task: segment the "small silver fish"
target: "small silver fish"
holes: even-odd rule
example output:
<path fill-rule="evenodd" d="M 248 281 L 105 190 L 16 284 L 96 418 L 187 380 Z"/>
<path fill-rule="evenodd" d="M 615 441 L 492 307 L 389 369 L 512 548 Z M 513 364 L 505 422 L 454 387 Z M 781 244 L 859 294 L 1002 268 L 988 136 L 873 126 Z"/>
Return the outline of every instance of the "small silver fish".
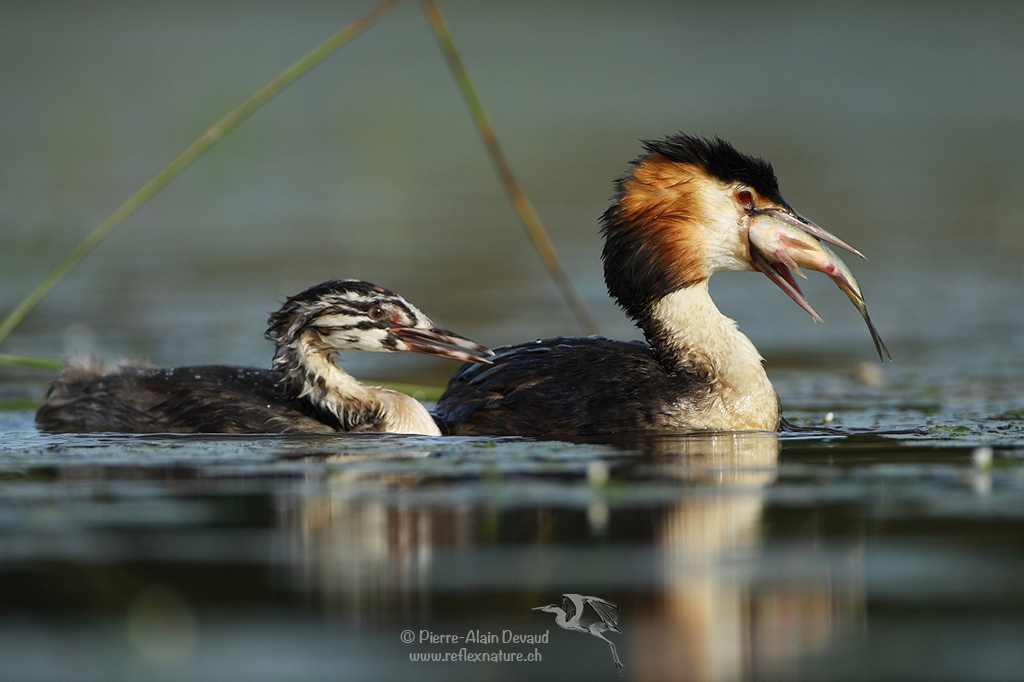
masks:
<path fill-rule="evenodd" d="M 806 278 L 800 267 L 824 273 L 834 280 L 859 311 L 866 323 L 881 360 L 891 359 L 889 352 L 870 319 L 861 289 L 846 264 L 830 249 L 817 238 L 804 229 L 797 220 L 787 215 L 779 215 L 774 211 L 770 213 L 760 213 L 751 219 L 748 231 L 749 243 L 758 250 L 765 260 L 777 269 L 782 266 L 792 269 L 797 275 Z M 860 255 L 855 249 L 832 237 L 831 241 Z M 809 310 L 819 320 L 814 310 Z M 827 235 L 821 228 L 816 228 Z"/>

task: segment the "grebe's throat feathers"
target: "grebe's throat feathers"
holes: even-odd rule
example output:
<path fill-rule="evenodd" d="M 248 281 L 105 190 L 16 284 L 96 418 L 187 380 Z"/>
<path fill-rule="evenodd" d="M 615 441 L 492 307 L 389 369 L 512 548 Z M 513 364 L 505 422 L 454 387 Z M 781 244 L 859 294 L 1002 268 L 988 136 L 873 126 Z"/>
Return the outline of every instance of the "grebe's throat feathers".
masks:
<path fill-rule="evenodd" d="M 779 399 L 763 367 L 763 359 L 751 341 L 737 328 L 736 323 L 718 310 L 711 298 L 705 280 L 667 295 L 654 304 L 645 329 L 648 339 L 662 363 L 671 371 L 704 377 L 710 399 L 691 416 L 692 427 L 713 430 L 776 430 L 781 413 Z"/>
<path fill-rule="evenodd" d="M 643 143 L 647 153 L 633 162 L 630 171 L 617 181 L 615 201 L 602 217 L 605 242 L 603 253 L 605 280 L 611 295 L 642 330 L 663 365 L 671 372 L 702 378 L 711 397 L 694 416 L 692 427 L 712 429 L 776 429 L 780 412 L 778 398 L 762 366 L 763 361 L 753 344 L 738 330 L 734 322 L 720 313 L 708 294 L 707 281 L 716 271 L 751 271 L 751 255 L 747 229 L 752 216 L 762 207 L 792 212 L 782 198 L 772 167 L 766 161 L 741 154 L 725 141 L 679 135 Z"/>

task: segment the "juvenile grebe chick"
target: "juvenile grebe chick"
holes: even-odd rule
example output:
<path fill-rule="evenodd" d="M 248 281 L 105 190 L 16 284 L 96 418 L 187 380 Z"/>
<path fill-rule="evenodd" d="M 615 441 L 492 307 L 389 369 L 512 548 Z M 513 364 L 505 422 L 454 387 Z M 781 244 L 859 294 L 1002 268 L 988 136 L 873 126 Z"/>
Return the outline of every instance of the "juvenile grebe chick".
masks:
<path fill-rule="evenodd" d="M 492 365 L 461 367 L 436 406 L 435 415 L 451 435 L 488 435 L 555 436 L 653 430 L 778 430 L 781 414 L 778 396 L 767 376 L 757 350 L 731 319 L 721 314 L 708 294 L 708 278 L 718 271 L 762 271 L 794 300 L 820 321 L 798 287 L 790 270 L 802 267 L 826 273 L 835 280 L 862 312 L 880 354 L 887 353 L 867 315 L 860 289 L 846 266 L 818 240 L 824 240 L 858 254 L 853 248 L 796 213 L 782 198 L 772 166 L 763 160 L 741 154 L 725 141 L 675 135 L 664 140 L 643 142 L 646 152 L 617 183 L 617 195 L 602 219 L 604 277 L 610 295 L 640 327 L 648 343 L 614 341 L 599 337 L 550 339 L 495 349 Z"/>
<path fill-rule="evenodd" d="M 402 393 L 361 384 L 335 364 L 333 355 L 339 351 L 418 352 L 473 363 L 489 362 L 466 351 L 490 353 L 486 347 L 439 327 L 401 296 L 359 279 L 324 282 L 288 299 L 270 318 L 266 337 L 277 345 L 271 370 L 222 365 L 166 368 L 123 366 L 108 374 L 86 363 L 69 363 L 55 381 L 35 417 L 39 429 L 59 432 L 201 433 L 297 433 L 382 432 L 441 435 L 437 425 L 421 403 Z"/>

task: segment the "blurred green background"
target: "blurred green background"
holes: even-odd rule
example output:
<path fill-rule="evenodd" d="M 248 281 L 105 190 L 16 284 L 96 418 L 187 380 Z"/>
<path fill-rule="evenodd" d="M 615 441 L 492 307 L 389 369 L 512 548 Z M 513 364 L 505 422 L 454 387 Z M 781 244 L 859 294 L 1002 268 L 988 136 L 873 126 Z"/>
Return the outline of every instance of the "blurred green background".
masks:
<path fill-rule="evenodd" d="M 970 353 L 995 363 L 1022 356 L 1024 222 L 1017 202 L 1024 188 L 1024 6 L 1014 3 L 922 3 L 452 2 L 440 3 L 514 169 L 544 220 L 576 284 L 610 337 L 637 335 L 603 290 L 597 228 L 615 180 L 640 151 L 639 140 L 679 132 L 720 137 L 773 163 L 789 204 L 868 254 L 868 262 L 848 262 L 863 286 L 874 320 L 898 361 L 936 368 Z M 62 282 L 3 345 L 2 352 L 57 356 L 89 349 L 105 359 L 144 358 L 160 364 L 228 362 L 266 366 L 272 352 L 262 337 L 266 316 L 284 297 L 327 278 L 360 277 L 396 290 L 441 323 L 491 346 L 580 331 L 534 253 L 491 167 L 418 3 L 406 3 L 310 73 L 235 131 L 129 220 Z M 0 312 L 7 313 L 78 241 L 208 126 L 308 50 L 374 6 L 372 2 L 38 2 L 0 2 Z M 765 279 L 744 274 L 716 276 L 711 288 L 724 313 L 734 317 L 771 362 L 869 361 L 875 351 L 856 311 L 827 278 L 816 276 L 804 289 L 828 324 L 816 325 Z M 453 365 L 428 358 L 363 356 L 346 359 L 353 371 L 382 378 L 442 381 Z"/>
<path fill-rule="evenodd" d="M 1024 322 L 1024 5 L 1018 3 L 440 2 L 518 178 L 546 223 L 573 279 L 610 337 L 637 335 L 604 292 L 597 221 L 641 140 L 681 131 L 723 138 L 774 163 L 785 197 L 799 211 L 869 254 L 869 262 L 848 259 L 895 361 L 881 372 L 866 328 L 844 294 L 820 274 L 803 287 L 827 324 L 818 326 L 762 275 L 716 275 L 711 293 L 763 352 L 789 418 L 818 425 L 832 411 L 839 426 L 924 428 L 918 438 L 778 439 L 768 433 L 667 436 L 589 444 L 378 437 L 225 439 L 43 434 L 34 429 L 31 411 L 53 373 L 1 368 L 0 409 L 0 677 L 7 679 L 574 679 L 618 679 L 603 643 L 559 628 L 532 610 L 568 591 L 607 597 L 623 606 L 622 651 L 630 679 L 1017 680 L 1022 661 Z M 491 346 L 581 331 L 545 273 L 500 186 L 418 3 L 405 3 L 257 113 L 130 219 L 63 281 L 0 347 L 0 352 L 52 356 L 88 351 L 108 360 L 269 365 L 265 318 L 287 296 L 328 278 L 363 277 L 405 295 L 436 321 Z M 6 314 L 92 229 L 205 129 L 291 63 L 374 6 L 364 2 L 0 2 L 0 314 Z M 451 633 L 476 628 L 552 629 L 543 667 L 413 666 L 398 634 L 405 626 Z M 436 358 L 353 353 L 344 362 L 359 377 L 441 384 L 456 365 Z"/>

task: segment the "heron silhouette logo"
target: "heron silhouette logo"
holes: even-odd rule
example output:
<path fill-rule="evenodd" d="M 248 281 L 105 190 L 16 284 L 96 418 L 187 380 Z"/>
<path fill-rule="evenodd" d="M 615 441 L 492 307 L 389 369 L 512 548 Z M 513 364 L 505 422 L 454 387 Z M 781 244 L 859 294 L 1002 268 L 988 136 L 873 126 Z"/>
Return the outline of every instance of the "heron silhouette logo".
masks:
<path fill-rule="evenodd" d="M 618 656 L 615 644 L 605 636 L 603 632 L 613 632 L 621 634 L 618 624 L 619 607 L 614 603 L 597 597 L 574 594 L 562 594 L 562 607 L 553 604 L 532 609 L 544 611 L 556 614 L 556 625 L 564 629 L 590 634 L 605 641 L 610 647 L 614 663 L 620 675 L 623 674 L 624 666 Z"/>

